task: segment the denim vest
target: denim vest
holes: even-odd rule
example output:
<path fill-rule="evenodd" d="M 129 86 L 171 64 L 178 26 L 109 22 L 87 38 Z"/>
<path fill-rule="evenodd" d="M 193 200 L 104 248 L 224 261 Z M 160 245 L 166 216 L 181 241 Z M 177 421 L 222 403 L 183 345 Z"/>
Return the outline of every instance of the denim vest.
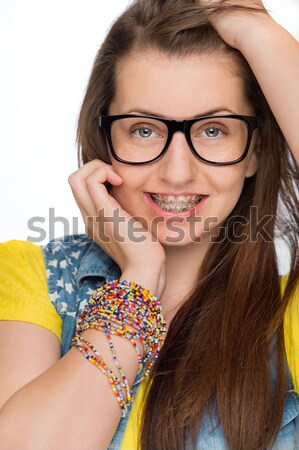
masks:
<path fill-rule="evenodd" d="M 47 273 L 49 295 L 52 303 L 63 322 L 62 335 L 62 357 L 70 348 L 72 339 L 75 333 L 76 321 L 86 304 L 92 292 L 104 284 L 120 277 L 120 270 L 116 263 L 93 241 L 84 234 L 77 234 L 51 240 L 47 245 L 42 247 L 44 255 Z M 299 450 L 299 396 L 295 391 L 288 372 L 289 388 L 286 394 L 282 420 L 279 435 L 272 450 Z M 218 417 L 216 409 L 213 417 L 206 417 L 201 428 L 198 438 L 198 450 L 225 450 L 226 447 L 221 427 L 218 423 Z M 120 450 L 129 415 L 129 412 L 126 417 L 121 419 L 114 436 L 107 450 Z M 133 390 L 136 396 L 139 385 L 135 386 Z M 138 450 L 136 449 L 124 449 L 128 450 Z"/>

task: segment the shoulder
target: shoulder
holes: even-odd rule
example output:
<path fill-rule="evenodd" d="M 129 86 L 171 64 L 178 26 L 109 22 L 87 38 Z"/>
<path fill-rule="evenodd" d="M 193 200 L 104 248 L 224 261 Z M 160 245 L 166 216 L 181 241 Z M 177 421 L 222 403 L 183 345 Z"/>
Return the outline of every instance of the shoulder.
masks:
<path fill-rule="evenodd" d="M 85 234 L 77 234 L 54 239 L 50 241 L 47 245 L 43 247 L 43 251 L 47 268 L 48 283 L 51 291 L 54 290 L 54 283 L 62 278 L 68 283 L 73 283 L 75 289 L 80 289 L 84 281 L 91 278 L 111 279 L 118 278 L 120 274 L 119 266 L 109 257 L 99 245 Z"/>
<path fill-rule="evenodd" d="M 31 242 L 20 240 L 11 240 L 0 243 L 0 253 L 1 259 L 3 258 L 11 260 L 17 259 L 22 260 L 32 257 L 33 258 L 41 254 L 41 248 L 37 245 Z"/>
<path fill-rule="evenodd" d="M 75 234 L 73 235 L 68 235 L 53 239 L 48 243 L 44 246 L 42 246 L 43 251 L 51 255 L 56 255 L 56 257 L 60 256 L 73 257 L 77 255 L 79 256 L 83 256 L 93 242 L 86 234 Z"/>
<path fill-rule="evenodd" d="M 61 332 L 61 320 L 50 301 L 48 293 L 46 270 L 42 248 L 37 245 L 27 241 L 17 240 L 11 240 L 0 244 L 0 320 L 10 320 L 28 322 L 38 325 L 50 330 L 60 338 Z"/>
<path fill-rule="evenodd" d="M 34 282 L 34 280 L 38 279 L 46 281 L 45 274 L 45 268 L 43 258 L 42 248 L 28 241 L 16 240 L 11 240 L 6 242 L 0 243 L 0 268 L 1 278 L 5 278 L 7 280 L 14 279 L 18 273 L 23 273 L 28 277 L 26 282 Z"/>

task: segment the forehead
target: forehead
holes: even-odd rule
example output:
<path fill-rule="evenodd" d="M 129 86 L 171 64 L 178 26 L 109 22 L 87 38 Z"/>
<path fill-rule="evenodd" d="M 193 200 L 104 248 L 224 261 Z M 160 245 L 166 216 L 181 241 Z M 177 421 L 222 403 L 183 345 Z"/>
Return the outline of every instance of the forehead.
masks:
<path fill-rule="evenodd" d="M 244 92 L 244 82 L 240 76 L 233 58 L 223 53 L 217 52 L 206 53 L 192 56 L 184 57 L 169 56 L 156 51 L 146 51 L 142 52 L 136 52 L 120 60 L 117 65 L 114 96 L 109 108 L 109 114 L 121 114 L 142 111 L 148 111 L 158 115 L 163 115 L 170 118 L 182 119 L 202 114 L 208 111 L 226 108 L 238 114 L 250 114 L 252 109 L 246 100 Z"/>

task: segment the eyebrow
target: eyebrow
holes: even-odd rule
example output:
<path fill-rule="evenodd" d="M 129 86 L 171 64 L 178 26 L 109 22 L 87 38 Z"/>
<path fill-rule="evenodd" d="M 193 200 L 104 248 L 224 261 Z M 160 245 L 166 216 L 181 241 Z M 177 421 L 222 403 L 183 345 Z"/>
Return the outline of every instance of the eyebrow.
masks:
<path fill-rule="evenodd" d="M 213 115 L 219 113 L 224 113 L 222 114 L 228 113 L 226 112 L 236 115 L 238 114 L 234 111 L 224 106 L 222 106 L 215 109 L 203 112 L 200 113 L 192 117 L 195 118 L 202 116 L 208 116 Z M 151 111 L 145 110 L 141 110 L 137 108 L 135 110 L 135 108 L 127 112 L 122 113 L 125 114 L 139 114 L 147 116 L 151 116 L 164 118 L 168 118 L 169 117 L 162 114 Z"/>

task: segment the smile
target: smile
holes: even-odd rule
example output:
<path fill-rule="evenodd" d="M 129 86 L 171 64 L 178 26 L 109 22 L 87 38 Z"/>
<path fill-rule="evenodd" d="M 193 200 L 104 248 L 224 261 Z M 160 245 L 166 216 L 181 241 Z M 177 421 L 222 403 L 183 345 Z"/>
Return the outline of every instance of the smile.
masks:
<path fill-rule="evenodd" d="M 183 212 L 195 207 L 200 201 L 203 197 L 203 195 L 184 196 L 182 195 L 178 196 L 158 194 L 150 194 L 152 198 L 156 205 L 157 205 L 162 209 L 166 211 L 173 212 Z"/>

